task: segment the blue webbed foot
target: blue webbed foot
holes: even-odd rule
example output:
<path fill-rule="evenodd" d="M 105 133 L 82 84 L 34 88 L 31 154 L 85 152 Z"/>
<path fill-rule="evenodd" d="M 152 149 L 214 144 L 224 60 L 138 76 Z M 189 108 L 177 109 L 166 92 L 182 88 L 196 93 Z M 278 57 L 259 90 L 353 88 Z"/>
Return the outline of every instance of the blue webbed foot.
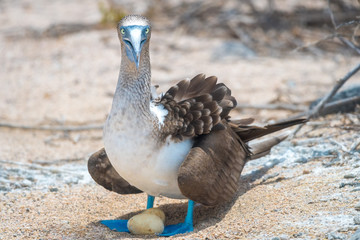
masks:
<path fill-rule="evenodd" d="M 171 225 L 165 226 L 164 231 L 160 234 L 157 235 L 159 236 L 172 236 L 178 234 L 182 234 L 191 232 L 194 230 L 193 225 L 193 214 L 194 202 L 191 200 L 189 200 L 188 205 L 187 216 L 186 214 L 185 222 L 173 225 Z M 123 220 L 119 219 L 121 220 L 105 220 L 99 221 L 110 229 L 113 230 L 120 232 L 130 232 L 127 226 L 128 220 Z M 151 208 L 153 207 L 154 197 L 149 195 L 148 197 L 148 201 L 147 208 Z"/>
<path fill-rule="evenodd" d="M 127 225 L 128 220 L 124 220 L 118 219 L 120 220 L 105 220 L 99 221 L 103 224 L 109 228 L 109 229 L 114 230 L 120 232 L 129 232 Z"/>
<path fill-rule="evenodd" d="M 128 220 L 124 220 L 121 219 L 117 220 L 103 220 L 99 222 L 101 223 L 109 228 L 109 229 L 114 230 L 120 232 L 130 232 L 128 229 L 127 224 Z M 154 203 L 154 196 L 148 195 L 147 204 L 147 209 L 152 208 Z"/>
<path fill-rule="evenodd" d="M 179 224 L 171 225 L 166 226 L 163 232 L 164 233 L 159 234 L 159 236 L 172 236 L 177 234 L 181 234 L 191 232 L 194 230 L 193 225 L 193 214 L 194 202 L 191 200 L 189 200 L 188 203 L 188 208 L 186 217 L 184 222 Z"/>
<path fill-rule="evenodd" d="M 184 223 L 180 223 L 178 224 L 165 226 L 165 227 L 164 231 L 160 234 L 157 235 L 159 236 L 172 236 L 177 234 L 181 234 L 191 232 L 193 231 L 193 225 L 185 222 Z"/>

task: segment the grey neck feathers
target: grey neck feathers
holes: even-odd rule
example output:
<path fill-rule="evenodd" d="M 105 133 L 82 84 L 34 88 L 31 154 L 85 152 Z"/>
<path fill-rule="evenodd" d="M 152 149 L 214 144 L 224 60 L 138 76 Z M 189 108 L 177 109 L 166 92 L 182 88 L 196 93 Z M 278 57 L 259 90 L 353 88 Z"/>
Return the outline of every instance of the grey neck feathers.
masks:
<path fill-rule="evenodd" d="M 132 62 L 128 59 L 123 45 L 121 46 L 122 54 L 121 64 L 118 82 L 117 85 L 113 101 L 112 112 L 120 112 L 124 114 L 128 113 L 138 117 L 144 116 L 142 117 L 150 118 L 150 98 L 151 90 L 150 86 L 151 82 L 151 72 L 150 65 L 149 48 L 149 44 L 145 43 L 140 58 L 139 68 L 137 69 L 134 62 Z"/>

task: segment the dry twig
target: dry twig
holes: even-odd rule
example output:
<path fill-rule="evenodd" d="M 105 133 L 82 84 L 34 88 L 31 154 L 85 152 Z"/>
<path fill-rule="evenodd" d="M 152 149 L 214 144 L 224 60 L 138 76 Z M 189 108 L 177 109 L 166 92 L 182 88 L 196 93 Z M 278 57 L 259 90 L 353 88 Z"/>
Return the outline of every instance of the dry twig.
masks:
<path fill-rule="evenodd" d="M 359 54 L 360 54 L 360 49 L 356 46 L 350 41 L 338 34 L 336 32 L 341 26 L 344 26 L 344 24 L 338 25 L 336 23 L 334 15 L 330 5 L 330 0 L 328 0 L 328 9 L 331 21 L 335 31 L 334 36 L 338 38 L 341 42 L 349 47 Z"/>
<path fill-rule="evenodd" d="M 340 109 L 344 106 L 347 106 L 352 103 L 360 101 L 360 96 L 354 96 L 345 99 L 341 99 L 336 101 L 325 104 L 324 108 L 321 110 L 319 114 L 322 116 L 326 115 Z"/>
<path fill-rule="evenodd" d="M 335 36 L 343 43 L 352 49 L 359 54 L 360 54 L 360 49 L 353 44 L 352 42 L 345 38 L 337 34 Z"/>
<path fill-rule="evenodd" d="M 360 64 L 359 64 L 349 72 L 342 78 L 338 81 L 337 82 L 331 91 L 316 105 L 313 109 L 309 111 L 308 116 L 308 118 L 312 118 L 317 117 L 320 115 L 320 111 L 322 111 L 326 103 L 331 100 L 331 99 L 336 93 L 345 83 L 348 80 L 355 74 L 360 70 Z"/>
<path fill-rule="evenodd" d="M 324 97 L 322 99 L 314 108 L 309 110 L 309 111 L 301 113 L 295 116 L 288 118 L 289 120 L 292 119 L 305 116 L 309 119 L 311 119 L 320 116 L 326 105 L 336 93 L 345 83 L 348 80 L 355 74 L 360 70 L 360 64 L 357 65 L 357 66 L 350 71 L 334 85 L 333 89 Z M 349 102 L 349 98 L 344 100 L 340 100 L 334 103 L 328 104 L 328 108 L 341 105 L 346 104 Z M 302 127 L 305 124 L 300 124 L 291 135 L 289 138 L 293 138 Z M 350 98 L 352 102 L 354 98 Z"/>

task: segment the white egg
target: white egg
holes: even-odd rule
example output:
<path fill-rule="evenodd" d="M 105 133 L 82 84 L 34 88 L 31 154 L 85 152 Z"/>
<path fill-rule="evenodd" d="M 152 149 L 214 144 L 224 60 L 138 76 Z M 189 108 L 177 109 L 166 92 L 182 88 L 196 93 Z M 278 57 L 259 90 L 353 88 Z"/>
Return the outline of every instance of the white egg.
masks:
<path fill-rule="evenodd" d="M 163 222 L 164 224 L 165 222 L 165 214 L 161 209 L 157 208 L 151 208 L 146 210 L 141 214 L 150 214 L 158 216 Z"/>
<path fill-rule="evenodd" d="M 148 235 L 155 234 L 159 234 L 163 232 L 164 228 L 164 224 L 161 218 L 156 215 L 152 214 L 143 213 L 134 216 L 130 218 L 127 224 L 129 231 L 134 234 Z"/>

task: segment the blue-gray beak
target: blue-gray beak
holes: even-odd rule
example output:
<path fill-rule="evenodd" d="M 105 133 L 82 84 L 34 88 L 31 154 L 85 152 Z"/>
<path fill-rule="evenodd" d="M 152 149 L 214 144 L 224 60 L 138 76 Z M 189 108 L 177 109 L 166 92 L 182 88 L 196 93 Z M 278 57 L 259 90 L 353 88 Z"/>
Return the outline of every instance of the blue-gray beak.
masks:
<path fill-rule="evenodd" d="M 136 64 L 136 68 L 138 68 L 139 67 L 140 57 L 142 49 L 144 37 L 143 38 L 142 29 L 140 28 L 130 28 L 126 39 L 125 37 L 124 40 L 126 44 L 126 52 L 129 59 Z"/>

